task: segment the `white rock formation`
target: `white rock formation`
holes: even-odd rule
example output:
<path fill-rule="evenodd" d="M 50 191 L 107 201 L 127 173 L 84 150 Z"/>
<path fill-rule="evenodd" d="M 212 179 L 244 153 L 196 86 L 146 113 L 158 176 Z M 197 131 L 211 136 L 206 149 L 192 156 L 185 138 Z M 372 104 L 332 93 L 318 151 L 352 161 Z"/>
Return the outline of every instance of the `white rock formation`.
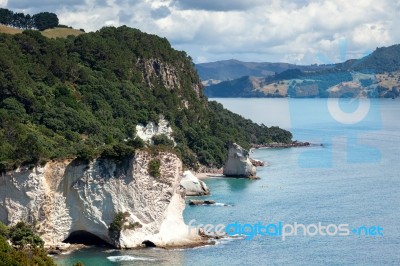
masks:
<path fill-rule="evenodd" d="M 225 164 L 223 169 L 223 173 L 225 176 L 238 177 L 256 178 L 256 167 L 252 163 L 249 158 L 249 152 L 234 142 L 229 148 L 228 154 L 228 158 Z"/>
<path fill-rule="evenodd" d="M 87 165 L 76 161 L 50 162 L 43 167 L 38 167 L 31 170 L 26 169 L 9 172 L 0 176 L 0 220 L 6 223 L 14 224 L 20 221 L 36 222 L 39 232 L 47 246 L 57 246 L 72 233 L 81 230 L 94 234 L 112 245 L 122 248 L 130 248 L 140 246 L 142 242 L 148 240 L 159 246 L 170 246 L 193 245 L 202 241 L 198 234 L 188 234 L 188 228 L 183 221 L 182 212 L 185 207 L 184 190 L 180 187 L 182 164 L 178 157 L 169 153 L 161 153 L 155 157 L 161 161 L 160 169 L 161 177 L 155 178 L 149 175 L 148 170 L 149 161 L 156 158 L 141 150 L 133 156 L 118 164 L 111 160 L 98 159 Z M 125 226 L 138 222 L 143 227 L 132 229 L 123 228 L 118 239 L 113 238 L 108 229 L 118 212 L 123 212 L 127 214 Z"/>
<path fill-rule="evenodd" d="M 191 171 L 184 171 L 183 176 L 180 184 L 185 188 L 186 194 L 186 195 L 191 196 L 198 196 L 207 195 L 209 194 L 209 190 L 207 186 L 203 181 L 199 180 L 196 176 L 191 173 Z"/>
<path fill-rule="evenodd" d="M 153 136 L 162 135 L 166 135 L 170 140 L 174 141 L 173 137 L 172 136 L 173 131 L 169 124 L 170 123 L 166 120 L 161 115 L 157 126 L 154 122 L 150 122 L 145 126 L 141 125 L 137 125 L 136 128 L 136 136 L 140 137 L 142 140 L 150 144 L 151 144 L 151 140 Z"/>

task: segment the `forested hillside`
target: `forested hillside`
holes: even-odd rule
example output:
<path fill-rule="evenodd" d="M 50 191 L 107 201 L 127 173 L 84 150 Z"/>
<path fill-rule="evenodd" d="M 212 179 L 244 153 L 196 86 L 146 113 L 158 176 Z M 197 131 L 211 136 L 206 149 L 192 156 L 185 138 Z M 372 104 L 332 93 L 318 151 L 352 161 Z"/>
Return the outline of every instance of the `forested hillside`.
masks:
<path fill-rule="evenodd" d="M 174 138 L 177 144 L 174 150 L 183 160 L 186 166 L 196 167 L 197 162 L 211 166 L 221 166 L 226 158 L 226 143 L 235 141 L 246 147 L 251 143 L 264 143 L 272 141 L 289 142 L 292 136 L 289 132 L 275 127 L 269 128 L 254 123 L 228 111 L 215 102 L 208 102 L 202 91 L 200 82 L 190 57 L 184 52 L 173 50 L 166 39 L 151 35 L 124 26 L 119 28 L 104 28 L 97 32 L 64 39 L 48 39 L 36 31 L 29 30 L 17 35 L 0 34 L 0 170 L 5 171 L 23 164 L 35 165 L 51 159 L 57 159 L 79 157 L 83 159 L 90 159 L 100 155 L 118 158 L 143 147 L 143 143 L 134 137 L 136 124 L 145 124 L 151 121 L 157 122 L 161 113 L 169 121 L 174 131 Z M 159 144 L 170 145 L 167 141 L 158 140 Z"/>

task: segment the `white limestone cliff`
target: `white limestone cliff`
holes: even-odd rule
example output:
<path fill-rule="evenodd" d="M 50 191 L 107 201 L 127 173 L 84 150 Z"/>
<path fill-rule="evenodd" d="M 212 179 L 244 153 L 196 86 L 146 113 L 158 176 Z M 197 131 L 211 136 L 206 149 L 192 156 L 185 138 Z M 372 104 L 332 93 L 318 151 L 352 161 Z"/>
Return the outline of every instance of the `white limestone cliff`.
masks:
<path fill-rule="evenodd" d="M 184 191 L 180 184 L 182 172 L 182 164 L 177 156 L 169 153 L 160 153 L 157 157 L 141 151 L 121 162 L 105 159 L 97 159 L 88 164 L 76 161 L 49 162 L 43 167 L 36 167 L 31 170 L 21 169 L 3 174 L 0 179 L 0 220 L 8 224 L 14 224 L 20 221 L 34 222 L 47 246 L 57 246 L 73 232 L 86 231 L 119 248 L 131 248 L 139 246 L 146 240 L 153 242 L 156 246 L 178 246 L 193 245 L 202 241 L 198 234 L 188 234 L 188 227 L 183 220 L 182 213 L 185 206 Z M 108 229 L 118 212 L 125 212 L 127 216 L 124 227 L 117 239 L 112 238 Z M 160 170 L 161 176 L 157 178 L 150 176 L 148 172 L 148 162 L 156 157 L 161 163 Z M 141 228 L 129 229 L 127 224 L 140 223 Z"/>
<path fill-rule="evenodd" d="M 237 144 L 234 143 L 230 145 L 228 153 L 228 157 L 223 169 L 223 175 L 230 177 L 237 177 L 256 178 L 256 168 L 250 160 L 249 156 L 249 152 Z"/>
<path fill-rule="evenodd" d="M 160 117 L 159 121 L 157 125 L 153 122 L 149 122 L 146 126 L 141 125 L 137 125 L 136 128 L 136 136 L 140 137 L 141 139 L 149 144 L 153 144 L 151 142 L 152 137 L 155 136 L 161 135 L 165 135 L 171 140 L 175 143 L 173 138 L 172 135 L 173 131 L 169 124 L 167 120 L 165 120 L 163 116 L 160 116 Z"/>
<path fill-rule="evenodd" d="M 186 195 L 189 196 L 198 196 L 207 195 L 209 194 L 209 190 L 206 184 L 195 176 L 188 170 L 183 173 L 183 176 L 180 184 L 185 188 Z"/>

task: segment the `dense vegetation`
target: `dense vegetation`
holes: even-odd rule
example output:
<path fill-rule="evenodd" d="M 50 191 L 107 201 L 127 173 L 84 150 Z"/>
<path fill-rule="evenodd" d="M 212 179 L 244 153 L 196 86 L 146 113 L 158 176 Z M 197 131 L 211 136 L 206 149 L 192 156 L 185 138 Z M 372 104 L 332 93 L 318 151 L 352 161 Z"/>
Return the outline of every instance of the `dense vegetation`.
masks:
<path fill-rule="evenodd" d="M 35 265 L 55 265 L 54 261 L 49 257 L 43 247 L 43 240 L 36 234 L 31 226 L 24 223 L 20 222 L 10 228 L 0 222 L 0 266 Z M 8 242 L 9 240 L 12 244 L 12 247 Z"/>
<path fill-rule="evenodd" d="M 185 53 L 174 50 L 166 39 L 151 35 L 124 26 L 119 28 L 104 28 L 97 32 L 85 34 L 77 37 L 71 36 L 65 39 L 47 39 L 37 31 L 28 30 L 16 35 L 0 34 L 0 171 L 12 169 L 22 164 L 40 164 L 50 159 L 78 157 L 85 160 L 101 155 L 115 158 L 126 155 L 143 146 L 143 142 L 135 138 L 135 128 L 138 123 L 145 124 L 150 121 L 158 122 L 160 114 L 164 115 L 174 129 L 175 151 L 183 160 L 186 166 L 195 167 L 198 161 L 209 166 L 222 166 L 227 154 L 226 144 L 234 141 L 248 148 L 251 143 L 262 143 L 274 141 L 285 142 L 291 141 L 292 133 L 276 128 L 269 128 L 263 125 L 258 125 L 226 110 L 218 103 L 208 103 L 202 92 L 195 91 L 194 86 L 200 82 L 190 58 Z M 180 85 L 170 89 L 164 85 L 160 72 L 161 64 L 168 65 L 175 73 Z M 153 75 L 149 76 L 141 62 L 155 58 L 161 63 L 153 62 Z M 158 139 L 159 144 L 169 144 L 162 139 Z"/>
<path fill-rule="evenodd" d="M 59 20 L 56 14 L 48 12 L 43 12 L 36 14 L 32 16 L 29 14 L 20 13 L 16 13 L 8 9 L 0 8 L 0 24 L 2 24 L 13 27 L 23 29 L 37 29 L 41 31 L 47 29 L 57 27 L 59 24 Z"/>

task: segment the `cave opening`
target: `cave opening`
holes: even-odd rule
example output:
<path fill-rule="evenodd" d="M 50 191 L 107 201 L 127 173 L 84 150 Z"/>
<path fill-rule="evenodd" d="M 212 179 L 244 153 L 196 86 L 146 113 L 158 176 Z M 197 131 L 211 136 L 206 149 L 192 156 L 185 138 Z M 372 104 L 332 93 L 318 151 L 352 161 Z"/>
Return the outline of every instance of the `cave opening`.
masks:
<path fill-rule="evenodd" d="M 156 246 L 152 241 L 146 240 L 142 242 L 142 245 L 144 245 L 144 247 L 156 247 Z"/>
<path fill-rule="evenodd" d="M 89 232 L 83 230 L 79 230 L 71 233 L 63 242 L 63 243 L 76 244 L 81 244 L 89 246 L 112 247 L 114 247 L 113 246 L 104 240 L 97 236 Z"/>

